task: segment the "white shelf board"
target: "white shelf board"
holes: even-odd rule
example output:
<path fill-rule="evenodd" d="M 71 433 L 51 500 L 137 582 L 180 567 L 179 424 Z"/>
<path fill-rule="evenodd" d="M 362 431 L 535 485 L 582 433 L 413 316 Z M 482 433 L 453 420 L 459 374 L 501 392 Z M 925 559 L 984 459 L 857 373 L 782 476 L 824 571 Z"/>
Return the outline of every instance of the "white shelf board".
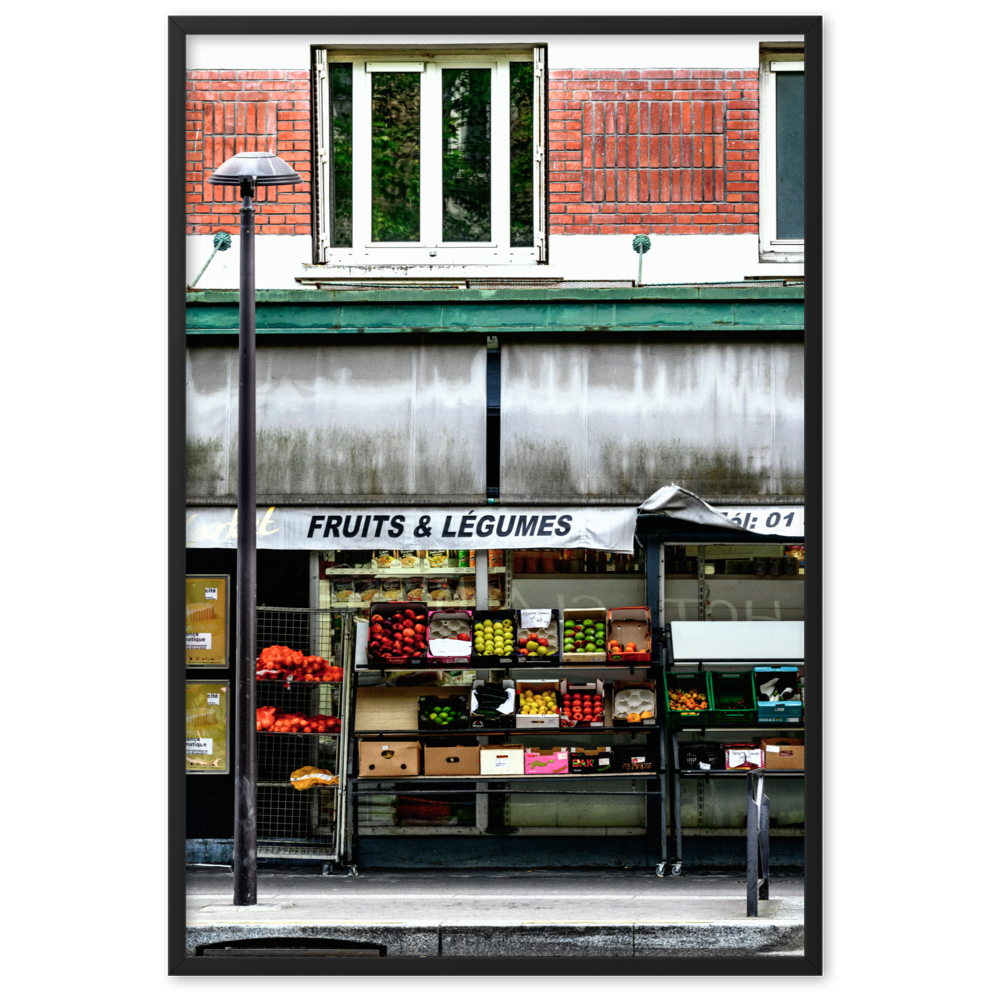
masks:
<path fill-rule="evenodd" d="M 759 660 L 763 663 L 776 663 L 785 660 L 800 660 L 804 658 L 804 622 L 672 622 L 671 627 L 674 662 L 698 660 Z"/>

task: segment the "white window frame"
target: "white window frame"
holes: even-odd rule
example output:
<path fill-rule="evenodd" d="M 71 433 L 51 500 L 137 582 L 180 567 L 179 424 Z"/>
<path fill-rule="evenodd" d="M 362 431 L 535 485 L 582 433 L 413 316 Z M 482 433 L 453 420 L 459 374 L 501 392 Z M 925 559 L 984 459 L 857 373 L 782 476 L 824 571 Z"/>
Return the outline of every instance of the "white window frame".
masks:
<path fill-rule="evenodd" d="M 321 48 L 315 49 L 316 123 L 316 251 L 318 263 L 338 266 L 456 265 L 527 264 L 547 262 L 545 206 L 545 123 L 547 116 L 544 46 L 527 49 L 477 49 L 420 51 Z M 491 71 L 491 241 L 487 243 L 443 242 L 441 118 L 443 68 L 479 68 Z M 373 243 L 371 237 L 371 72 L 420 72 L 421 149 L 420 154 L 420 241 L 407 243 Z M 532 62 L 534 67 L 533 135 L 534 246 L 510 247 L 510 118 L 508 101 L 511 62 Z M 331 246 L 329 162 L 332 156 L 328 66 L 330 62 L 352 63 L 353 104 L 352 248 Z"/>
<path fill-rule="evenodd" d="M 758 214 L 759 258 L 761 262 L 782 263 L 804 263 L 805 240 L 778 240 L 776 212 L 776 73 L 781 72 L 804 72 L 804 52 L 761 49 L 759 71 L 759 172 L 758 187 L 759 193 Z"/>

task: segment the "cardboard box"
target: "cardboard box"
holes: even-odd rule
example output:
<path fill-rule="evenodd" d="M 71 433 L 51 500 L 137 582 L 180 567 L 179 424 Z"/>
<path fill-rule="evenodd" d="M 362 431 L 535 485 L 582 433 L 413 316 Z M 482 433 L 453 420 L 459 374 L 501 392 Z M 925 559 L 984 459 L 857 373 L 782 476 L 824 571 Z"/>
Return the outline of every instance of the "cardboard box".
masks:
<path fill-rule="evenodd" d="M 609 746 L 590 749 L 580 748 L 570 748 L 569 762 L 570 766 L 570 773 L 577 774 L 587 774 L 607 772 L 612 772 L 614 768 L 613 748 Z"/>
<path fill-rule="evenodd" d="M 602 663 L 607 662 L 606 642 L 607 638 L 607 608 L 567 608 L 563 613 L 560 625 L 559 647 L 564 663 Z M 566 636 L 566 621 L 572 621 L 578 626 L 586 620 L 593 620 L 595 627 L 599 624 L 603 626 L 604 641 L 595 635 L 596 652 L 579 652 L 567 653 L 564 648 Z"/>
<path fill-rule="evenodd" d="M 754 668 L 754 683 L 758 707 L 757 721 L 763 723 L 786 723 L 790 725 L 799 725 L 802 720 L 802 701 L 799 695 L 798 684 L 798 668 L 794 666 L 776 666 L 759 666 Z M 792 689 L 788 697 L 775 701 L 769 700 L 769 694 L 762 691 L 761 687 L 769 687 L 774 685 L 776 694 Z"/>
<path fill-rule="evenodd" d="M 359 778 L 402 778 L 419 776 L 421 771 L 421 745 L 417 742 L 386 742 L 379 740 L 358 740 L 359 758 Z"/>
<path fill-rule="evenodd" d="M 471 776 L 480 774 L 480 745 L 470 746 L 434 747 L 425 746 L 423 751 L 424 763 L 424 774 L 428 776 L 437 775 L 456 775 Z"/>
<path fill-rule="evenodd" d="M 526 748 L 524 759 L 524 771 L 525 775 L 544 774 L 564 774 L 569 773 L 569 747 L 555 747 L 546 749 L 538 748 Z"/>
<path fill-rule="evenodd" d="M 524 745 L 494 745 L 480 747 L 480 774 L 503 777 L 510 775 L 524 775 Z"/>
<path fill-rule="evenodd" d="M 590 682 L 571 682 L 564 678 L 560 683 L 560 726 L 564 728 L 603 728 L 610 722 L 607 718 L 608 708 L 604 693 L 604 685 L 601 679 Z M 574 693 L 590 694 L 600 699 L 601 710 L 599 719 L 590 721 L 576 720 L 571 717 L 571 700 Z"/>
<path fill-rule="evenodd" d="M 681 770 L 725 770 L 725 755 L 721 744 L 717 742 L 700 742 L 698 743 L 680 743 L 679 748 L 679 761 Z"/>
<path fill-rule="evenodd" d="M 648 607 L 612 608 L 608 613 L 607 642 L 617 640 L 623 649 L 630 641 L 636 644 L 636 651 L 615 653 L 608 650 L 608 662 L 647 663 L 651 661 L 651 640 L 652 636 L 650 612 Z"/>
<path fill-rule="evenodd" d="M 733 744 L 724 746 L 725 756 L 725 766 L 726 770 L 735 769 L 751 769 L 763 767 L 763 752 L 758 745 Z"/>
<path fill-rule="evenodd" d="M 771 737 L 760 740 L 760 747 L 763 754 L 763 766 L 770 770 L 804 770 L 805 755 L 804 741 L 800 739 L 795 739 L 780 737 Z"/>
<path fill-rule="evenodd" d="M 561 682 L 555 679 L 547 680 L 538 679 L 529 681 L 521 680 L 516 682 L 518 706 L 520 706 L 520 696 L 523 691 L 531 690 L 535 695 L 544 691 L 554 691 L 557 695 L 557 710 L 555 714 L 534 715 L 520 714 L 520 707 L 516 718 L 516 728 L 520 729 L 531 728 L 558 728 L 560 724 L 559 704 L 558 695 L 560 691 Z"/>
<path fill-rule="evenodd" d="M 656 755 L 652 747 L 626 744 L 624 745 L 616 745 L 613 749 L 615 766 L 615 770 L 622 773 L 645 773 L 656 772 Z"/>
<path fill-rule="evenodd" d="M 544 638 L 547 644 L 544 648 L 554 650 L 550 658 L 557 658 L 561 648 L 558 609 L 522 609 L 518 614 L 517 644 L 515 648 L 515 655 L 519 661 L 526 662 L 545 661 L 549 656 L 542 657 L 529 655 L 526 651 L 526 647 L 521 645 L 522 640 L 528 640 L 529 635 L 536 634 L 540 639 Z M 548 614 L 548 625 L 526 624 L 533 616 L 537 616 L 543 612 Z"/>
<path fill-rule="evenodd" d="M 621 680 L 614 682 L 612 708 L 614 722 L 640 726 L 651 726 L 657 724 L 657 710 L 655 690 L 655 681 L 629 681 Z M 638 722 L 628 722 L 628 714 L 641 714 L 644 710 L 653 713 L 649 718 L 641 718 Z"/>
<path fill-rule="evenodd" d="M 518 705 L 514 680 L 504 679 L 500 684 L 492 683 L 487 686 L 494 689 L 499 687 L 512 692 L 512 699 L 510 703 L 511 713 L 506 715 L 499 713 L 495 716 L 478 714 L 480 707 L 478 692 L 482 690 L 488 683 L 482 680 L 475 681 L 472 687 L 470 719 L 470 729 L 511 729 L 516 728 L 516 716 Z"/>

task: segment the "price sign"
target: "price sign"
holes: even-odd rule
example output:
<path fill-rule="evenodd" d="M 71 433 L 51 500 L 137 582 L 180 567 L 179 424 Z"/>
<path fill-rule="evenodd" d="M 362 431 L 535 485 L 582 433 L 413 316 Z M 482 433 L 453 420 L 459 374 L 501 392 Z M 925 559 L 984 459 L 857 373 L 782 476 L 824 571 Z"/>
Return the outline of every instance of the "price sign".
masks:
<path fill-rule="evenodd" d="M 527 629 L 545 628 L 549 626 L 552 617 L 552 613 L 551 609 L 529 609 L 520 611 L 521 627 Z"/>

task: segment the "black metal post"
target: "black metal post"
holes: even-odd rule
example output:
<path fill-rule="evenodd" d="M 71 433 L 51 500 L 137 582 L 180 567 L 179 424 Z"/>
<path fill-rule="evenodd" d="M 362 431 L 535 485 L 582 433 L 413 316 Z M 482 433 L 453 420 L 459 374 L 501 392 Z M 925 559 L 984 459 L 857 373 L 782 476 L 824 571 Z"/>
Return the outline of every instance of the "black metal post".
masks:
<path fill-rule="evenodd" d="M 234 873 L 234 905 L 254 905 L 257 901 L 256 809 L 257 789 L 256 716 L 256 452 L 255 385 L 255 274 L 253 180 L 244 180 L 241 185 L 240 236 L 238 435 L 237 528 L 237 620 L 234 742 L 235 806 L 233 869 Z"/>

